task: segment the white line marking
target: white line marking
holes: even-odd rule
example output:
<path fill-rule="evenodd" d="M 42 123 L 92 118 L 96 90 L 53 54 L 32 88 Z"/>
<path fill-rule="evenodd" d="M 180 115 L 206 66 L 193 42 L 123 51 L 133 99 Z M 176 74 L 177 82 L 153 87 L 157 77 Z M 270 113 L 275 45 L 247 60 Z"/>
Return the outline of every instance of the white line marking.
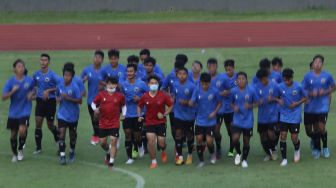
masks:
<path fill-rule="evenodd" d="M 127 175 L 131 177 L 136 180 L 136 184 L 135 188 L 143 188 L 145 184 L 145 181 L 143 177 L 136 173 L 123 169 L 116 167 L 114 167 L 113 170 L 114 171 L 122 173 Z M 99 164 L 86 161 L 76 160 L 75 162 L 82 165 L 94 167 L 103 169 L 107 169 L 107 166 Z M 39 155 L 38 155 L 34 158 L 38 158 L 50 160 L 55 160 L 55 157 Z M 1 152 L 0 153 L 0 154 L 10 156 L 12 156 L 12 154 Z"/>

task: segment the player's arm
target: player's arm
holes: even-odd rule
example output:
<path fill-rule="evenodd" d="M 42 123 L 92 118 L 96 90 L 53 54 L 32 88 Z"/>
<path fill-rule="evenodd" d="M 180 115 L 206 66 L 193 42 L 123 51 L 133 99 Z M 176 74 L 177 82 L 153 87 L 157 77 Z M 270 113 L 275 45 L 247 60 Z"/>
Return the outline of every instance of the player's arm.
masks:
<path fill-rule="evenodd" d="M 209 116 L 209 118 L 215 118 L 222 104 L 219 100 L 218 102 L 215 109 Z"/>

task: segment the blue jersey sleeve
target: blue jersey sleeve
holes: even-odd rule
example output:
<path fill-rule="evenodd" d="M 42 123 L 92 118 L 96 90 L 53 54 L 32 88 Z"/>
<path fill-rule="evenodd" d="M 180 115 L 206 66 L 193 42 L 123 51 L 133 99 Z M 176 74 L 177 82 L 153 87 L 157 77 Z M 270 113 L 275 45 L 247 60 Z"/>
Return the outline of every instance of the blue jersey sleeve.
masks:
<path fill-rule="evenodd" d="M 88 70 L 86 67 L 82 72 L 80 76 L 81 80 L 82 79 L 86 78 L 84 77 L 88 75 Z"/>
<path fill-rule="evenodd" d="M 192 95 L 191 100 L 193 103 L 197 103 L 198 101 L 199 89 L 195 89 Z"/>
<path fill-rule="evenodd" d="M 12 80 L 11 82 L 12 79 L 11 79 L 7 80 L 7 81 L 3 89 L 2 93 L 3 95 L 8 93 L 12 90 L 13 84 Z"/>

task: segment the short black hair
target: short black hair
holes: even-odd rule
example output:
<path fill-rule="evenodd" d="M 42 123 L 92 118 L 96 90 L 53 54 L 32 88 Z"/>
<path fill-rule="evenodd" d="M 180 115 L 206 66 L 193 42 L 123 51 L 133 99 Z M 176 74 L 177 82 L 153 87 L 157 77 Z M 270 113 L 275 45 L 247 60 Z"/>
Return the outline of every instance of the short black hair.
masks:
<path fill-rule="evenodd" d="M 103 60 L 104 58 L 104 52 L 101 50 L 96 50 L 94 53 L 95 56 L 97 56 L 97 55 L 101 57 Z"/>
<path fill-rule="evenodd" d="M 208 73 L 205 72 L 201 74 L 200 77 L 200 81 L 203 82 L 210 83 L 211 81 L 211 75 Z"/>
<path fill-rule="evenodd" d="M 264 58 L 260 60 L 259 64 L 259 68 L 271 69 L 270 68 L 271 63 L 270 60 L 268 58 Z"/>
<path fill-rule="evenodd" d="M 155 79 L 159 84 L 160 82 L 160 78 L 158 76 L 154 75 L 151 75 L 147 77 L 147 81 L 149 84 L 150 80 Z"/>
<path fill-rule="evenodd" d="M 235 61 L 232 59 L 228 59 L 224 61 L 224 67 L 230 67 L 228 66 L 235 67 Z"/>
<path fill-rule="evenodd" d="M 247 80 L 247 73 L 242 71 L 241 71 L 237 73 L 237 77 L 240 76 L 244 76 Z"/>
<path fill-rule="evenodd" d="M 278 66 L 283 67 L 283 63 L 281 58 L 279 57 L 274 57 L 271 62 L 272 66 L 280 65 Z"/>
<path fill-rule="evenodd" d="M 175 61 L 180 61 L 184 62 L 185 65 L 188 61 L 188 57 L 184 54 L 177 54 L 175 58 Z"/>
<path fill-rule="evenodd" d="M 184 62 L 180 60 L 176 60 L 174 64 L 174 68 L 176 69 L 183 68 L 185 64 Z"/>
<path fill-rule="evenodd" d="M 129 68 L 133 68 L 136 73 L 137 71 L 137 66 L 138 65 L 134 64 L 130 63 L 132 64 L 127 64 L 127 70 Z"/>
<path fill-rule="evenodd" d="M 63 67 L 63 74 L 64 76 L 65 72 L 70 72 L 72 75 L 73 78 L 75 74 L 74 65 L 72 62 L 66 62 Z"/>
<path fill-rule="evenodd" d="M 21 59 L 16 59 L 13 64 L 13 68 L 15 68 L 17 64 L 21 63 L 21 65 L 22 63 L 25 68 L 24 75 L 27 75 L 28 73 L 28 71 L 25 65 L 25 62 Z"/>
<path fill-rule="evenodd" d="M 120 54 L 120 51 L 117 49 L 110 49 L 108 52 L 108 57 L 110 58 L 114 56 L 118 58 L 119 58 Z"/>
<path fill-rule="evenodd" d="M 313 57 L 313 61 L 316 61 L 314 60 L 318 58 L 321 59 L 322 63 L 324 63 L 324 56 L 320 55 L 322 54 L 318 54 Z"/>
<path fill-rule="evenodd" d="M 267 69 L 261 68 L 263 69 L 259 69 L 256 74 L 256 77 L 260 80 L 265 77 L 268 77 L 270 73 L 269 72 Z"/>
<path fill-rule="evenodd" d="M 154 67 L 156 64 L 156 59 L 152 57 L 147 57 L 144 61 L 144 65 L 149 64 L 147 63 L 152 63 Z"/>
<path fill-rule="evenodd" d="M 48 61 L 50 61 L 50 59 L 51 59 L 49 54 L 45 53 L 43 53 L 39 56 L 42 57 L 47 57 Z"/>
<path fill-rule="evenodd" d="M 294 72 L 291 68 L 287 68 L 283 70 L 282 75 L 283 77 L 289 79 L 294 77 Z"/>
<path fill-rule="evenodd" d="M 202 70 L 203 68 L 203 66 L 201 62 L 197 60 L 196 60 L 192 63 L 194 64 L 198 64 L 201 68 Z"/>
<path fill-rule="evenodd" d="M 128 63 L 137 62 L 138 64 L 139 60 L 139 57 L 135 55 L 130 55 L 129 57 L 128 55 L 127 61 Z"/>
<path fill-rule="evenodd" d="M 118 84 L 118 78 L 113 76 L 114 77 L 107 77 L 105 81 L 106 81 L 106 83 Z"/>
<path fill-rule="evenodd" d="M 181 68 L 178 68 L 176 72 L 183 71 L 185 71 L 188 76 L 188 69 L 184 67 L 179 67 Z"/>
<path fill-rule="evenodd" d="M 209 58 L 207 61 L 207 65 L 212 64 L 216 64 L 217 66 L 218 62 L 216 58 Z"/>
<path fill-rule="evenodd" d="M 145 55 L 150 56 L 150 50 L 145 48 L 141 50 L 140 51 L 139 55 L 142 56 L 140 55 Z"/>

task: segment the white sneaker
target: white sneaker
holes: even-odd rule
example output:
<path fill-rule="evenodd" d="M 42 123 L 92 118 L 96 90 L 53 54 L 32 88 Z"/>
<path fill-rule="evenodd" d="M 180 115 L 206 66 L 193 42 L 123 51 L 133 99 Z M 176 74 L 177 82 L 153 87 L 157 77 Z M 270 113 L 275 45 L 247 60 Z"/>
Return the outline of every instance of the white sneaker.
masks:
<path fill-rule="evenodd" d="M 32 153 L 35 155 L 37 155 L 41 153 L 43 151 L 41 150 L 36 150 Z"/>
<path fill-rule="evenodd" d="M 216 154 L 212 154 L 210 161 L 211 164 L 215 164 L 217 159 Z"/>
<path fill-rule="evenodd" d="M 274 161 L 277 160 L 278 157 L 276 149 L 275 151 L 272 151 L 271 159 Z"/>
<path fill-rule="evenodd" d="M 199 165 L 198 163 L 197 168 L 201 168 L 204 167 L 205 163 L 204 165 L 204 162 L 199 162 Z"/>
<path fill-rule="evenodd" d="M 283 159 L 280 165 L 280 166 L 284 167 L 287 166 L 287 162 L 288 164 L 287 159 Z"/>
<path fill-rule="evenodd" d="M 11 160 L 11 162 L 15 163 L 16 162 L 18 161 L 16 154 L 15 156 L 14 154 Z"/>
<path fill-rule="evenodd" d="M 248 168 L 248 164 L 246 160 L 243 160 L 242 163 L 242 168 Z"/>
<path fill-rule="evenodd" d="M 300 161 L 300 150 L 296 150 L 298 151 L 294 151 L 294 162 L 296 163 Z"/>
<path fill-rule="evenodd" d="M 134 163 L 134 160 L 132 159 L 128 159 L 125 164 L 130 165 Z"/>
<path fill-rule="evenodd" d="M 266 155 L 263 160 L 265 162 L 267 162 L 271 160 L 271 156 L 267 155 Z"/>
<path fill-rule="evenodd" d="M 25 143 L 23 146 L 23 149 L 25 149 L 26 145 Z"/>
<path fill-rule="evenodd" d="M 143 147 L 140 147 L 139 150 L 139 157 L 142 158 L 144 156 L 145 152 Z"/>
<path fill-rule="evenodd" d="M 17 159 L 18 161 L 22 161 L 24 157 L 23 152 L 22 150 L 18 150 L 18 154 Z"/>
<path fill-rule="evenodd" d="M 241 155 L 237 154 L 236 154 L 235 159 L 234 161 L 235 165 L 239 165 L 241 161 Z"/>

